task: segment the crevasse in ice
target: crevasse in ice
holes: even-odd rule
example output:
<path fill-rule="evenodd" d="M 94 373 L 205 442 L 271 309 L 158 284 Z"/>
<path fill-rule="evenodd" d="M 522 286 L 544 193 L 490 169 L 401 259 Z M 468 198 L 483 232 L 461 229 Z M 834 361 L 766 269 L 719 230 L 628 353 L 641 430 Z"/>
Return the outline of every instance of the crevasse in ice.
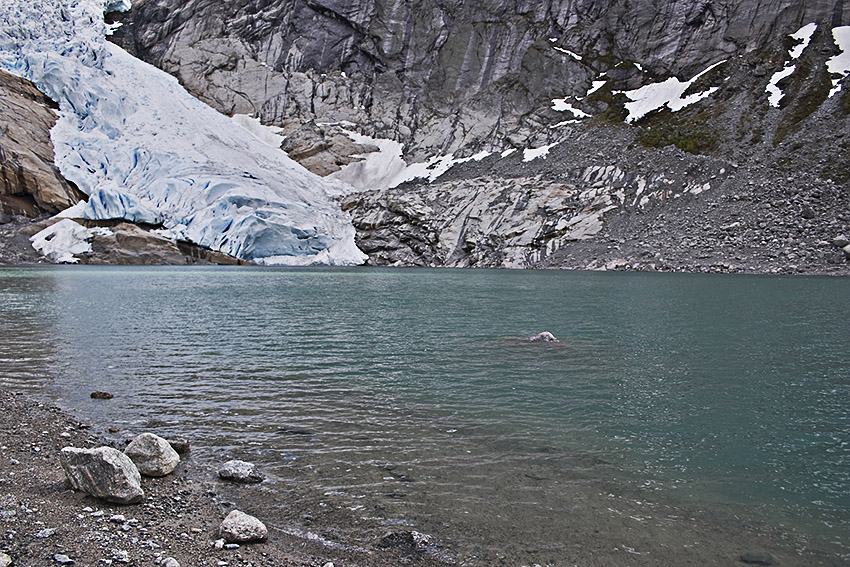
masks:
<path fill-rule="evenodd" d="M 103 20 L 104 11 L 129 8 L 129 0 L 3 0 L 0 4 L 0 68 L 30 80 L 60 105 L 60 119 L 51 132 L 57 164 L 63 174 L 90 196 L 82 216 L 92 219 L 118 218 L 166 226 L 174 236 L 239 257 L 267 264 L 360 264 L 366 259 L 354 242 L 354 230 L 347 215 L 341 211 L 330 195 L 334 190 L 328 182 L 316 176 L 187 93 L 174 78 L 142 62 L 104 39 L 110 28 Z"/>

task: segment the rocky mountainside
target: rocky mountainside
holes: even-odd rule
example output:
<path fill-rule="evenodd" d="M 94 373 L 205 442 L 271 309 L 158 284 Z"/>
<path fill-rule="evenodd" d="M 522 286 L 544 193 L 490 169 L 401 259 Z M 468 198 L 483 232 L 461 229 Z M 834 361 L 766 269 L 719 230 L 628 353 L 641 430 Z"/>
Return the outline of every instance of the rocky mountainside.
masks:
<path fill-rule="evenodd" d="M 359 190 L 344 201 L 358 231 L 357 242 L 374 263 L 465 266 L 620 268 L 682 270 L 848 272 L 846 256 L 835 243 L 850 230 L 850 171 L 847 160 L 850 129 L 850 94 L 841 32 L 850 24 L 850 4 L 836 1 L 766 0 L 751 2 L 653 0 L 611 1 L 549 0 L 545 2 L 338 0 L 139 0 L 113 39 L 132 53 L 174 74 L 189 91 L 226 114 L 251 114 L 284 130 L 284 150 L 318 173 L 344 176 Z M 397 175 L 405 166 L 419 168 L 420 177 Z M 440 166 L 467 158 L 439 176 Z M 390 139 L 402 156 L 385 152 Z M 407 163 L 388 168 L 388 160 L 401 158 Z M 356 176 L 333 171 L 360 167 Z"/>

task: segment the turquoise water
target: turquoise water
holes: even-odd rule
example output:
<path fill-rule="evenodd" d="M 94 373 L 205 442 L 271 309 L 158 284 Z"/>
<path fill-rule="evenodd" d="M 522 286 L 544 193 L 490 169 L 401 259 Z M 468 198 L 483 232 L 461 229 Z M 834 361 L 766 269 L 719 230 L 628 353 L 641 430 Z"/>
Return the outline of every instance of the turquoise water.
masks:
<path fill-rule="evenodd" d="M 117 268 L 68 267 L 0 269 L 0 383 L 10 388 L 39 390 L 97 423 L 191 437 L 197 461 L 213 463 L 225 456 L 255 461 L 272 476 L 254 507 L 288 525 L 322 520 L 327 537 L 355 541 L 396 523 L 433 533 L 465 564 L 561 562 L 583 557 L 574 540 L 604 532 L 599 548 L 633 549 L 630 561 L 652 563 L 653 546 L 672 546 L 690 527 L 677 526 L 677 518 L 695 516 L 694 537 L 729 544 L 728 557 L 742 545 L 758 545 L 790 560 L 814 548 L 822 564 L 843 564 L 850 549 L 850 279 L 828 278 L 461 270 L 373 269 Z M 562 339 L 558 344 L 527 343 L 521 339 L 546 329 Z M 91 401 L 88 393 L 103 389 L 117 394 L 110 402 Z"/>

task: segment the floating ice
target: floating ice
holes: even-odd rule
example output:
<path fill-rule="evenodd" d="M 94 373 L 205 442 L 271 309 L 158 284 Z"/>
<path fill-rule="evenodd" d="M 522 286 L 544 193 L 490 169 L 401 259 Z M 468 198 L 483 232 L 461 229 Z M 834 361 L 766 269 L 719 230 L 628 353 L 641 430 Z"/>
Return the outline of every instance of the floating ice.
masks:
<path fill-rule="evenodd" d="M 333 187 L 254 135 L 189 95 L 174 78 L 138 60 L 104 39 L 107 27 L 103 19 L 104 11 L 128 8 L 126 0 L 4 0 L 0 5 L 0 67 L 31 80 L 60 106 L 60 119 L 51 132 L 56 162 L 63 175 L 91 197 L 81 216 L 92 219 L 117 218 L 163 225 L 172 236 L 259 263 L 301 264 L 305 263 L 358 264 L 366 259 L 354 244 L 354 231 L 349 218 L 331 198 Z"/>

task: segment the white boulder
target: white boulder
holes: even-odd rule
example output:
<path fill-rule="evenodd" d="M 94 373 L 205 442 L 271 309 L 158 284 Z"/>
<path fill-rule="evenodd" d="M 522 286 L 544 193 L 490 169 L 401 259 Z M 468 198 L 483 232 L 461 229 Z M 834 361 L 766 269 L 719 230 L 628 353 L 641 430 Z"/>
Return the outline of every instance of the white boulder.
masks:
<path fill-rule="evenodd" d="M 226 517 L 220 526 L 219 533 L 224 540 L 229 543 L 243 543 L 261 541 L 265 541 L 268 536 L 268 531 L 265 525 L 261 521 L 254 517 L 238 510 L 233 510 Z"/>
<path fill-rule="evenodd" d="M 159 477 L 169 474 L 177 467 L 180 461 L 179 455 L 165 439 L 151 433 L 143 433 L 135 438 L 125 449 L 124 453 L 133 461 L 140 473 L 146 476 Z"/>

